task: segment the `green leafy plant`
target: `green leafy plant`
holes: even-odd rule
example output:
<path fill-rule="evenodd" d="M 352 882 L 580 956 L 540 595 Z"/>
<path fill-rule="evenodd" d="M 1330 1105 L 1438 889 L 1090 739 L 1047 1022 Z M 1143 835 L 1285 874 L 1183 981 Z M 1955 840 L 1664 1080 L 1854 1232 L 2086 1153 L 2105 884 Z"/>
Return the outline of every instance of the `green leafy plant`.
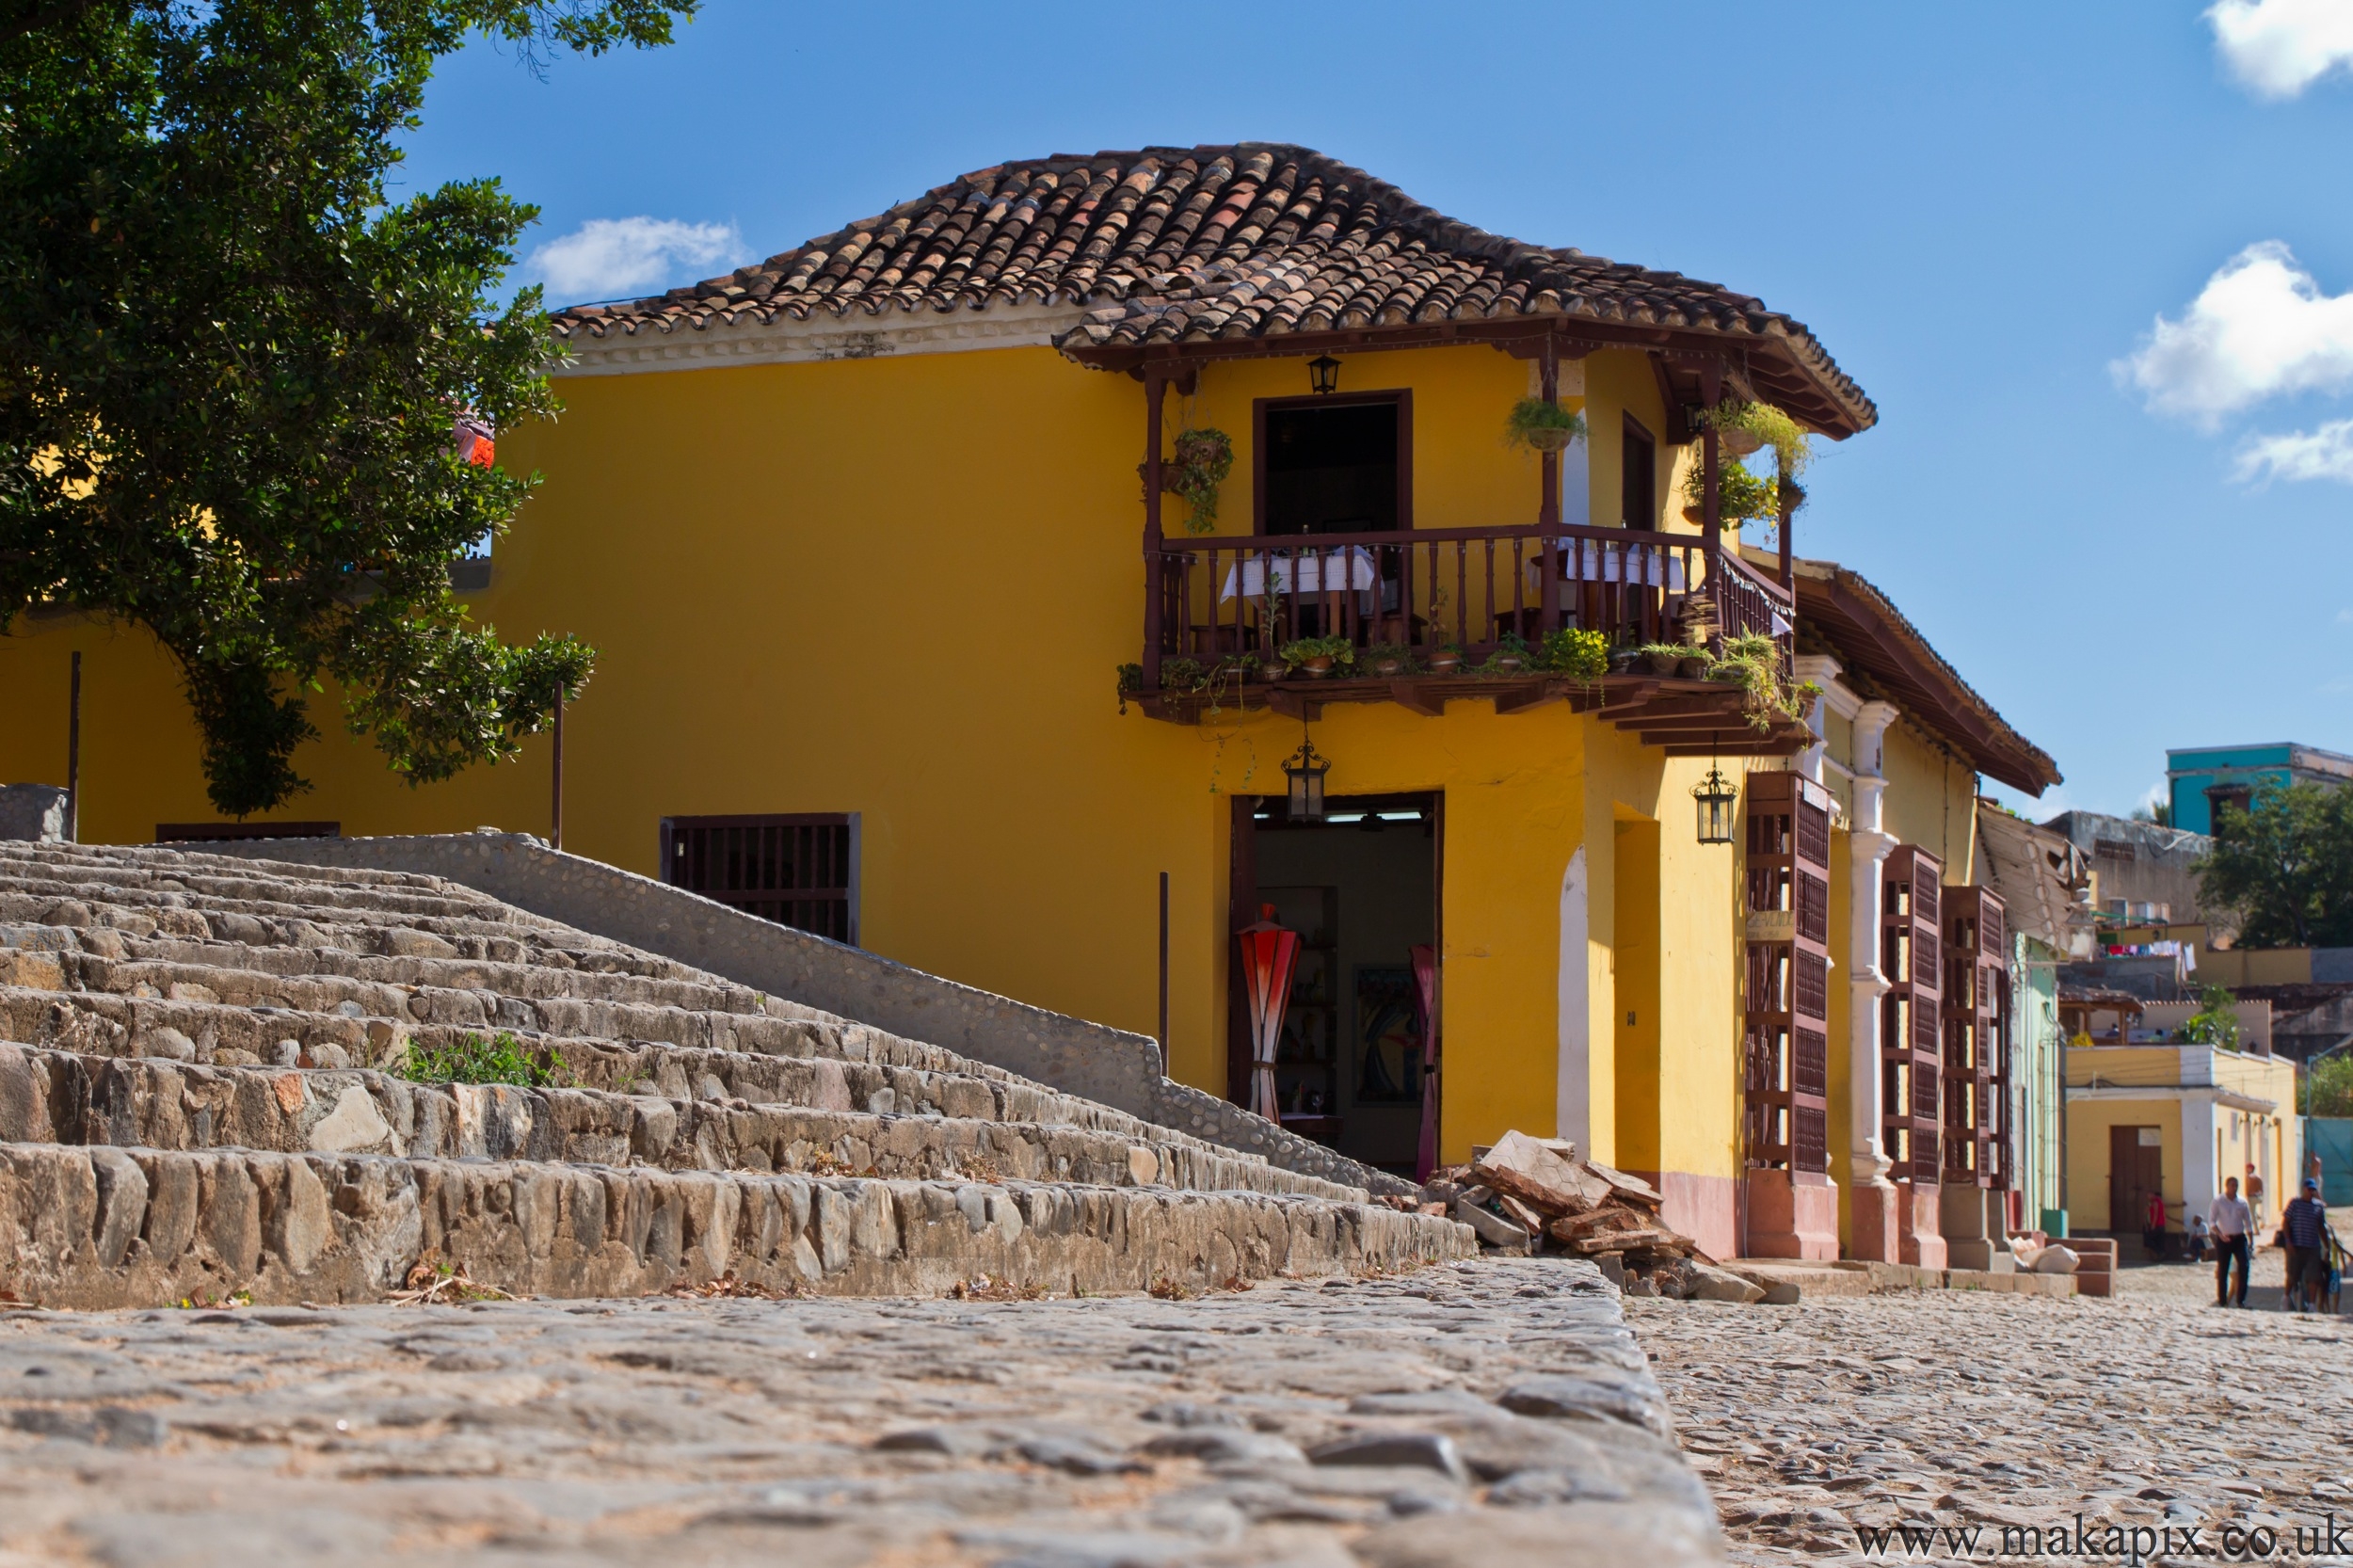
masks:
<path fill-rule="evenodd" d="M 1719 472 L 1719 519 L 1723 524 L 1734 525 L 1745 520 L 1776 519 L 1779 514 L 1780 492 L 1777 479 L 1759 477 L 1738 461 L 1721 464 Z M 1689 504 L 1695 508 L 1705 506 L 1705 465 L 1691 464 L 1684 482 L 1684 492 Z"/>
<path fill-rule="evenodd" d="M 1704 651 L 1680 643 L 1653 642 L 1640 645 L 1635 651 L 1646 657 L 1656 656 L 1677 660 L 1693 657 L 1705 657 Z"/>
<path fill-rule="evenodd" d="M 2201 908 L 2227 912 L 2239 921 L 2237 945 L 2246 949 L 2353 946 L 2353 792 L 2298 780 L 2284 785 L 2266 780 L 2256 787 L 2245 807 L 2226 801 L 2215 813 L 2213 845 L 2193 869 L 2200 880 Z"/>
<path fill-rule="evenodd" d="M 1565 628 L 1545 634 L 1535 648 L 1531 664 L 1540 670 L 1563 674 L 1581 680 L 1597 680 L 1607 673 L 1610 648 L 1605 634 L 1597 631 Z"/>
<path fill-rule="evenodd" d="M 1289 668 L 1297 668 L 1315 658 L 1329 658 L 1337 667 L 1346 667 L 1354 664 L 1355 648 L 1347 638 L 1337 636 L 1320 636 L 1297 639 L 1283 646 L 1277 655 Z"/>
<path fill-rule="evenodd" d="M 1230 472 L 1233 462 L 1232 440 L 1224 432 L 1209 426 L 1179 430 L 1173 442 L 1174 458 L 1162 468 L 1162 488 L 1187 501 L 1192 510 L 1187 520 L 1188 530 L 1198 535 L 1212 531 L 1218 516 L 1219 488 Z"/>
<path fill-rule="evenodd" d="M 2200 987 L 2200 1011 L 2191 1015 L 2183 1024 L 2182 1034 L 2187 1042 L 2234 1049 L 2240 1038 L 2232 992 L 2222 986 L 2210 984 Z"/>
<path fill-rule="evenodd" d="M 439 1048 L 412 1041 L 405 1057 L 394 1069 L 398 1077 L 419 1083 L 502 1084 L 527 1087 L 563 1086 L 572 1076 L 560 1055 L 547 1048 L 526 1048 L 510 1032 L 501 1032 L 488 1038 L 470 1032 Z"/>
<path fill-rule="evenodd" d="M 198 729 L 208 797 L 227 816 L 269 809 L 309 787 L 293 760 L 316 731 L 309 705 L 333 682 L 347 728 L 372 737 L 395 773 L 420 785 L 513 753 L 590 674 L 592 651 L 568 634 L 506 645 L 452 597 L 449 568 L 477 542 L 504 531 L 536 479 L 458 453 L 461 414 L 501 430 L 557 411 L 548 372 L 562 357 L 533 287 L 506 296 L 518 240 L 537 214 L 486 179 L 417 189 L 399 169 L 437 64 L 482 32 L 535 51 L 662 45 L 695 0 L 214 0 L 201 4 L 10 5 L 0 35 L 0 625 L 46 606 L 143 631 L 173 661 Z"/>
<path fill-rule="evenodd" d="M 1417 673 L 1421 664 L 1410 645 L 1391 642 L 1372 645 L 1359 651 L 1355 657 L 1355 663 L 1369 668 L 1376 666 L 1384 661 L 1392 660 L 1398 661 L 1403 673 Z"/>
<path fill-rule="evenodd" d="M 1820 690 L 1808 681 L 1793 688 L 1784 683 L 1778 645 L 1766 633 L 1754 632 L 1723 640 L 1720 655 L 1705 672 L 1706 679 L 1739 687 L 1745 693 L 1744 707 L 1752 726 L 1761 731 L 1771 729 L 1775 718 L 1801 718 L 1805 706 Z"/>
<path fill-rule="evenodd" d="M 1536 450 L 1554 450 L 1587 436 L 1587 426 L 1582 415 L 1553 402 L 1533 396 L 1517 401 L 1506 418 L 1505 443 L 1517 448 Z"/>
<path fill-rule="evenodd" d="M 2315 1060 L 2298 1079 L 2298 1111 L 2304 1115 L 2331 1117 L 2353 1117 L 2353 1055 L 2340 1054 Z"/>
<path fill-rule="evenodd" d="M 1786 412 L 1769 403 L 1729 400 L 1702 415 L 1702 422 L 1722 433 L 1742 433 L 1754 440 L 1759 447 L 1769 446 L 1775 451 L 1779 475 L 1792 478 L 1808 468 L 1813 457 L 1812 438 Z"/>

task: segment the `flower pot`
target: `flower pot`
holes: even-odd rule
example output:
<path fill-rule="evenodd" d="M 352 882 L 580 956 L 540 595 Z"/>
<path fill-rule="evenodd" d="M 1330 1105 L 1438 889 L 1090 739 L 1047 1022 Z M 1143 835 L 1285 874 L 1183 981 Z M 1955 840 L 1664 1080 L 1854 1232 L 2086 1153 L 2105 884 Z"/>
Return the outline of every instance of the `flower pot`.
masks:
<path fill-rule="evenodd" d="M 1681 679 L 1703 679 L 1710 663 L 1706 658 L 1699 656 L 1684 657 L 1678 662 L 1677 673 Z"/>
<path fill-rule="evenodd" d="M 1720 450 L 1735 458 L 1744 458 L 1761 450 L 1764 443 L 1761 439 L 1747 430 L 1736 428 L 1726 428 L 1719 431 Z"/>
<path fill-rule="evenodd" d="M 1462 667 L 1463 656 L 1457 651 L 1441 650 L 1431 654 L 1427 661 L 1432 673 L 1441 675 L 1452 674 Z"/>
<path fill-rule="evenodd" d="M 1382 679 L 1393 679 L 1402 675 L 1404 668 L 1403 660 L 1392 657 L 1384 657 L 1374 661 L 1372 666 L 1373 674 Z"/>
<path fill-rule="evenodd" d="M 1557 453 L 1565 449 L 1575 439 L 1577 432 L 1571 427 L 1538 427 L 1524 430 L 1521 437 L 1531 449 L 1544 454 Z"/>
<path fill-rule="evenodd" d="M 1318 655 L 1303 661 L 1300 667 L 1311 677 L 1320 679 L 1329 677 L 1333 672 L 1335 660 L 1331 655 Z"/>
<path fill-rule="evenodd" d="M 1641 657 L 1636 650 L 1623 649 L 1610 654 L 1608 665 L 1609 673 L 1622 676 L 1633 673 Z"/>
<path fill-rule="evenodd" d="M 1494 658 L 1493 666 L 1497 673 L 1507 675 L 1515 675 L 1521 672 L 1525 666 L 1525 659 L 1521 654 L 1500 650 Z"/>
<path fill-rule="evenodd" d="M 1664 653 L 1647 653 L 1642 655 L 1645 666 L 1652 675 L 1662 677 L 1674 676 L 1678 671 L 1681 661 L 1678 655 Z"/>

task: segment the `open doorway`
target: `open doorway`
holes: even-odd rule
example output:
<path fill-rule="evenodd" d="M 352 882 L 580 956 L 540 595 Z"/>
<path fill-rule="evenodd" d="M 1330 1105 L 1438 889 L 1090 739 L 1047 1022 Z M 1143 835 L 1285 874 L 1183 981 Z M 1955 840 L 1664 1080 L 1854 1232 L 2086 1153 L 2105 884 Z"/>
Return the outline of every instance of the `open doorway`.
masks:
<path fill-rule="evenodd" d="M 1278 923 L 1299 934 L 1302 940 L 1274 1065 L 1283 1125 L 1366 1163 L 1411 1176 L 1421 1134 L 1427 1060 L 1419 989 L 1436 997 L 1443 796 L 1417 793 L 1332 798 L 1319 823 L 1291 823 L 1282 798 L 1238 799 L 1235 809 L 1234 929 L 1251 924 L 1270 904 Z M 1237 965 L 1228 1080 L 1238 1098 L 1249 1082 L 1249 1038 Z M 1417 948 L 1428 976 L 1417 974 Z"/>
<path fill-rule="evenodd" d="M 1408 393 L 1389 392 L 1298 399 L 1260 399 L 1256 406 L 1258 531 L 1266 535 L 1364 534 L 1411 528 L 1410 410 Z"/>

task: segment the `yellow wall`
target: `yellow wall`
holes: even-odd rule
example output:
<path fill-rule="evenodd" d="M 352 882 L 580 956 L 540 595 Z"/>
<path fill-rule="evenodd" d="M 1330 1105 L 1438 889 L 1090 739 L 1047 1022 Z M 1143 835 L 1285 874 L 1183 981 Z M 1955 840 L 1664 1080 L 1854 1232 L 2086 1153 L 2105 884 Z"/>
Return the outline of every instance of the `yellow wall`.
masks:
<path fill-rule="evenodd" d="M 1265 713 L 1185 728 L 1116 709 L 1112 673 L 1141 644 L 1138 382 L 1083 369 L 1041 347 L 567 378 L 561 421 L 503 434 L 501 460 L 547 478 L 496 553 L 492 585 L 468 601 L 507 639 L 572 631 L 598 648 L 598 674 L 567 720 L 567 848 L 651 873 L 664 814 L 856 810 L 863 820 L 862 939 L 867 947 L 943 975 L 1143 1032 L 1155 1028 L 1157 876 L 1172 873 L 1172 1072 L 1224 1089 L 1229 794 L 1277 792 L 1299 725 Z M 1510 1128 L 1554 1131 L 1560 895 L 1569 856 L 1589 849 L 1593 1144 L 1601 1157 L 1723 1177 L 1734 1173 L 1737 854 L 1694 842 L 1689 791 L 1708 764 L 1675 759 L 1556 705 L 1505 717 L 1467 700 L 1433 720 L 1391 705 L 1336 707 L 1314 728 L 1335 794 L 1433 790 L 1445 793 L 1444 1149 L 1450 1160 Z M 86 651 L 83 838 L 143 842 L 162 821 L 208 820 L 193 733 L 168 666 L 142 633 L 60 620 L 0 638 L 0 684 L 17 696 L 16 722 L 0 730 L 0 777 L 62 780 L 67 650 Z M 1430 528 L 1533 520 L 1539 468 L 1499 443 L 1503 412 L 1528 390 L 1529 365 L 1482 346 L 1347 357 L 1342 391 L 1413 388 L 1416 523 Z M 322 704 L 296 764 L 316 786 L 276 816 L 339 820 L 346 835 L 548 826 L 549 741 L 443 785 L 408 790 Z M 1655 1096 L 1627 1102 L 1643 1129 L 1621 1143 L 1610 978 L 1618 820 L 1645 821 L 1657 979 L 1640 979 Z M 1250 400 L 1306 390 L 1299 360 L 1213 364 L 1167 415 L 1225 428 L 1238 445 L 1221 528 L 1250 530 Z M 1657 389 L 1640 355 L 1608 353 L 1586 361 L 1593 515 L 1615 520 L 1620 410 L 1662 426 Z M 1676 528 L 1678 449 L 1661 447 L 1658 495 Z"/>
<path fill-rule="evenodd" d="M 2066 1081 L 2073 1087 L 2152 1088 L 2149 1098 L 2070 1098 L 2067 1128 L 2068 1206 L 2073 1224 L 2085 1230 L 2139 1229 L 2139 1216 L 2116 1217 L 2109 1214 L 2109 1128 L 2119 1126 L 2159 1126 L 2164 1131 L 2164 1192 L 2179 1224 L 2187 1223 L 2181 1211 L 2191 1152 L 2184 1148 L 2183 1096 L 2155 1092 L 2185 1081 L 2184 1048 L 2169 1045 L 2069 1048 Z M 2301 1122 L 2295 1112 L 2297 1065 L 2288 1058 L 2215 1050 L 2210 1073 L 2213 1086 L 2273 1107 L 2267 1112 L 2219 1104 L 2211 1110 L 2217 1146 L 2195 1151 L 2214 1163 L 2214 1192 L 2226 1176 L 2242 1176 L 2247 1163 L 2256 1164 L 2267 1187 L 2261 1221 L 2266 1238 L 2301 1175 Z"/>
<path fill-rule="evenodd" d="M 2196 978 L 2202 983 L 2233 987 L 2260 984 L 2310 984 L 2312 956 L 2310 949 L 2256 950 L 2237 949 L 2208 951 L 2201 943 L 2197 953 L 2198 967 Z"/>

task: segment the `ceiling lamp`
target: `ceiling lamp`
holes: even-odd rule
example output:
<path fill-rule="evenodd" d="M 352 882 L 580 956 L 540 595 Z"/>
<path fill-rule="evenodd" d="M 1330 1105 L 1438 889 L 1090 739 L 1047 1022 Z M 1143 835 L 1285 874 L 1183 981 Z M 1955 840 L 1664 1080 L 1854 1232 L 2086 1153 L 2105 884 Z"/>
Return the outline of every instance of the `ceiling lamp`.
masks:
<path fill-rule="evenodd" d="M 1319 395 L 1330 394 L 1337 392 L 1340 362 L 1328 355 L 1321 355 L 1308 363 L 1312 391 Z"/>

